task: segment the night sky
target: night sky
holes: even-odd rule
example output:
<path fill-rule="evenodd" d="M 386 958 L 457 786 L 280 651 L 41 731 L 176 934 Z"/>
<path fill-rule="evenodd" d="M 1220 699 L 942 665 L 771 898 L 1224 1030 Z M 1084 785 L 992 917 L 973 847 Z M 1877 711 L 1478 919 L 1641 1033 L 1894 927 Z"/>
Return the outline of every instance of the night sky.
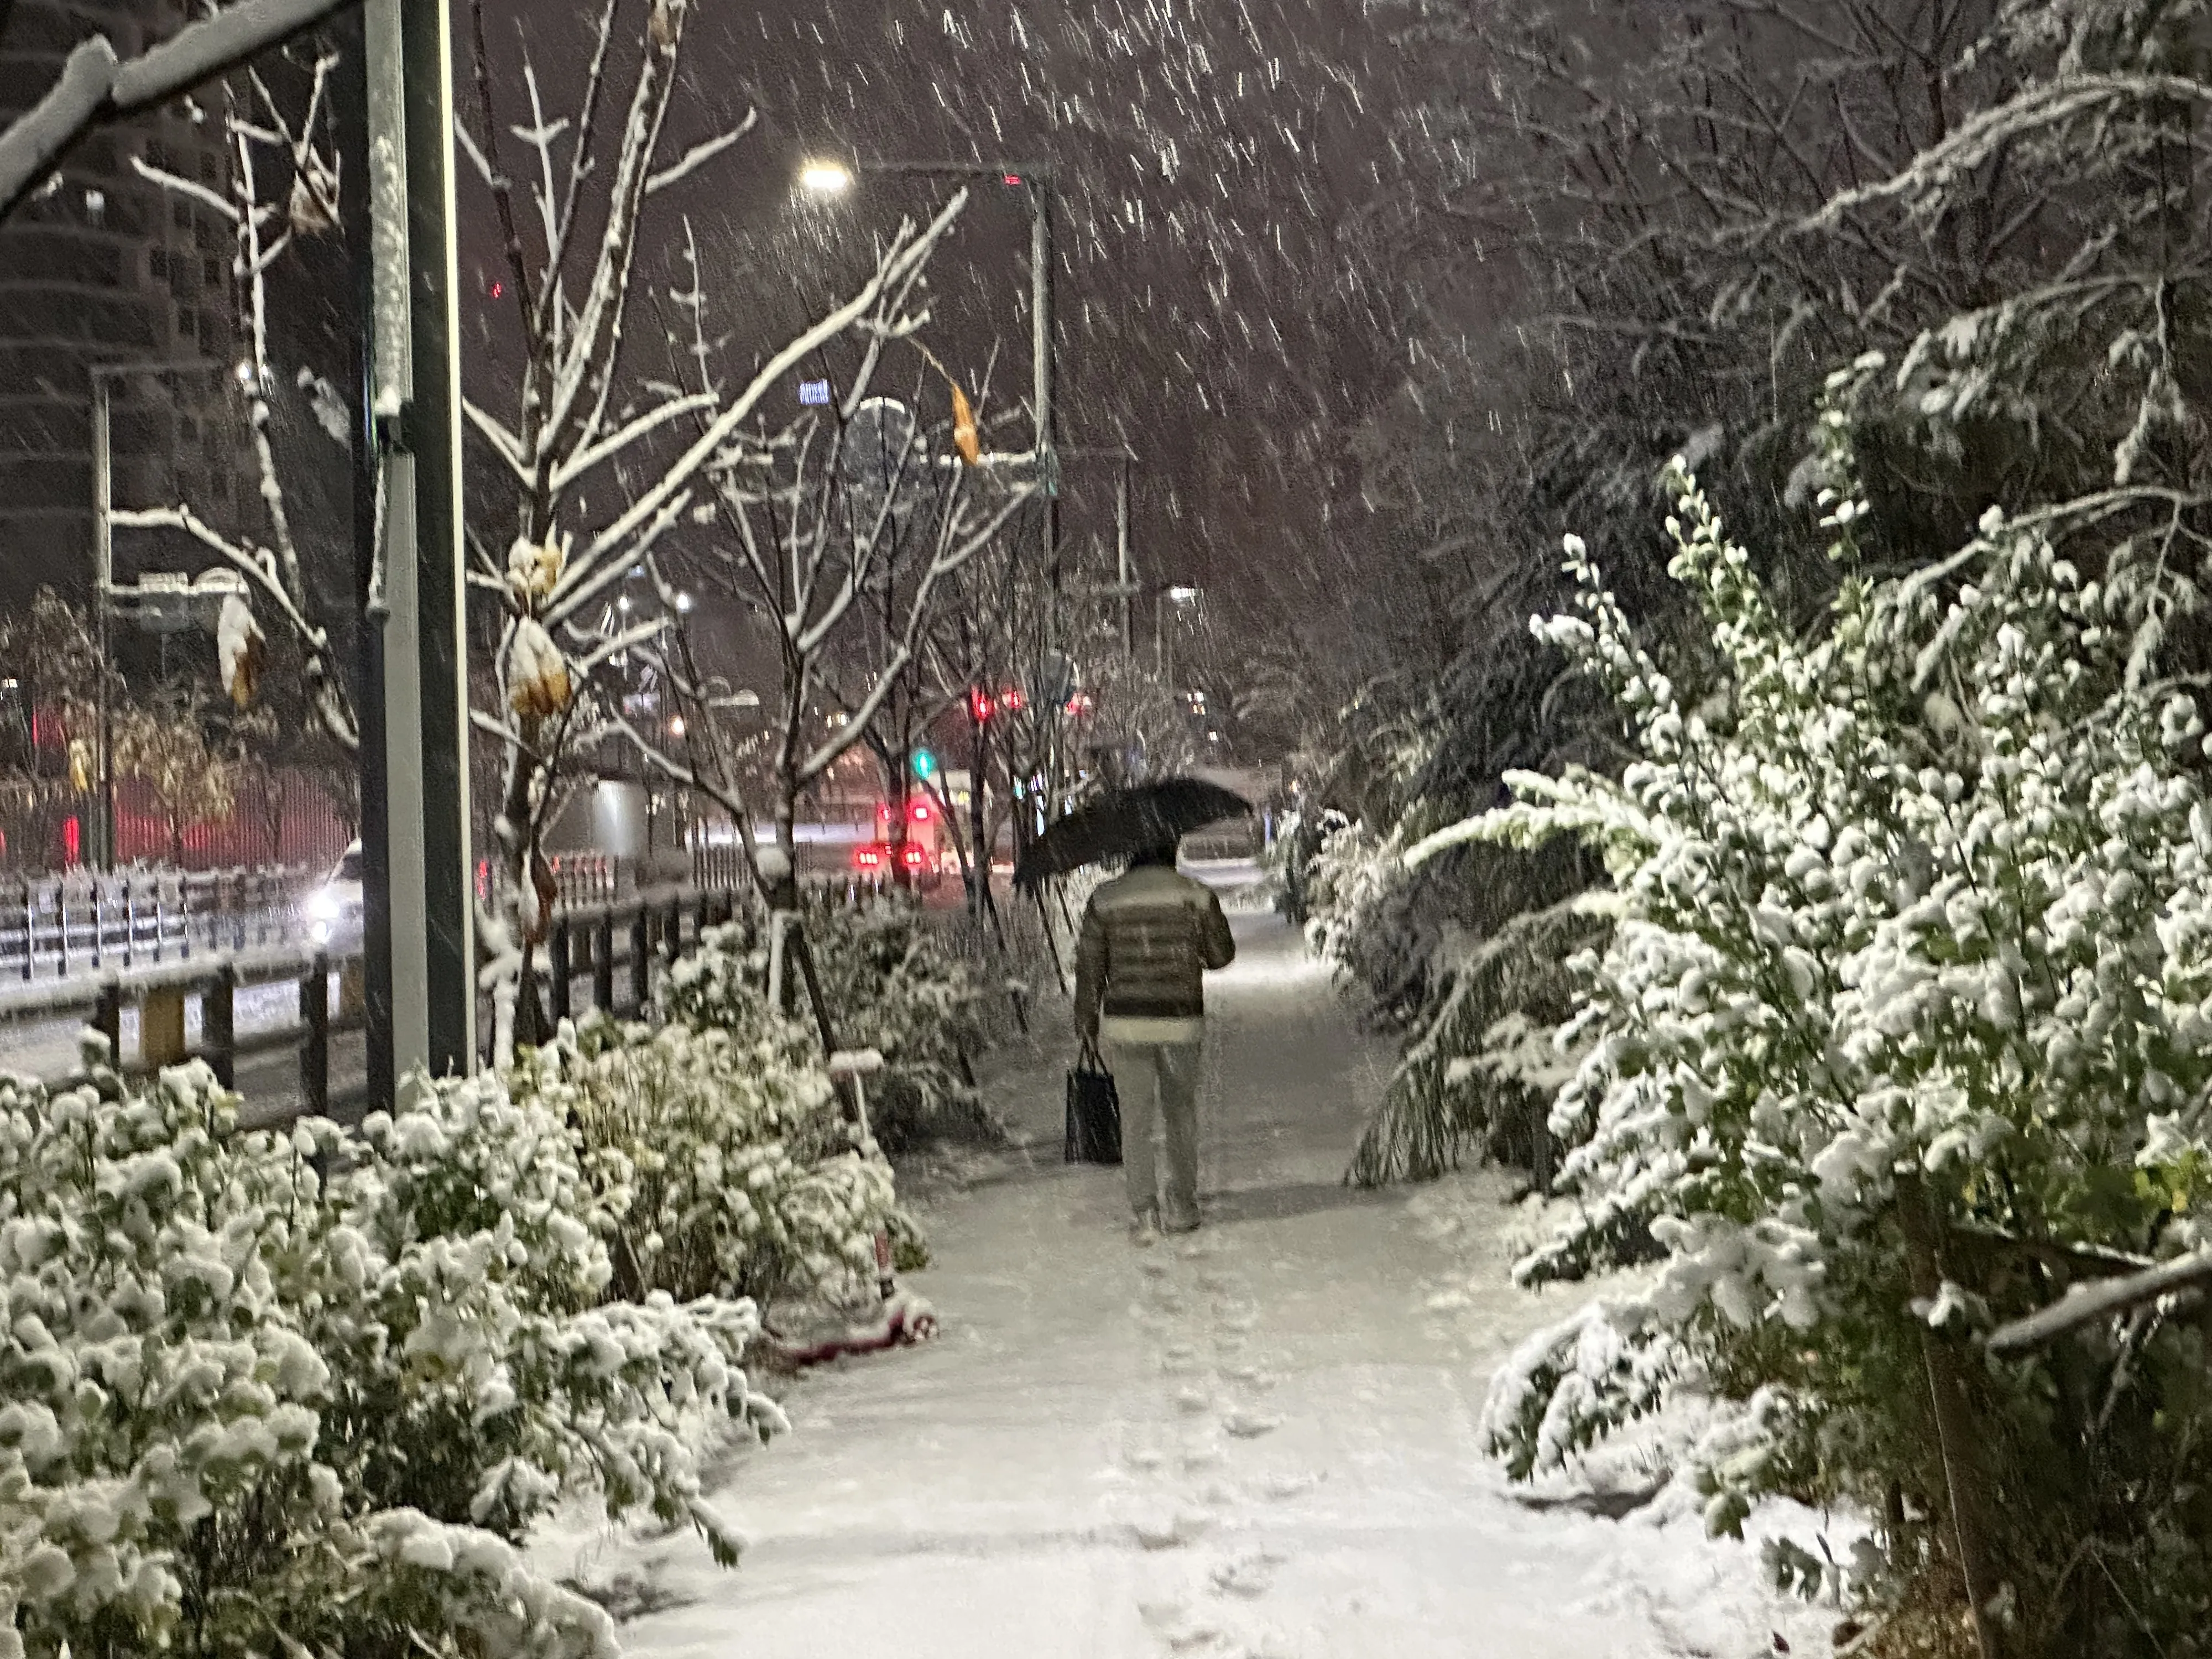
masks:
<path fill-rule="evenodd" d="M 1360 529 L 1348 429 L 1392 385 L 1406 359 L 1395 319 L 1404 313 L 1375 224 L 1412 185 L 1395 130 L 1404 112 L 1408 55 L 1357 0 L 1184 0 L 1024 7 L 994 0 L 949 9 L 933 0 L 721 0 L 693 8 L 684 41 L 687 91 L 672 115 L 668 155 L 755 107 L 755 132 L 669 204 L 694 221 L 726 328 L 764 344 L 857 274 L 867 238 L 932 207 L 948 186 L 878 179 L 827 209 L 793 188 L 806 156 L 1048 161 L 1061 191 L 1058 281 L 1062 445 L 1130 444 L 1139 458 L 1135 540 L 1143 579 L 1205 586 L 1218 616 L 1266 629 L 1352 575 Z M 993 403 L 1009 415 L 1028 392 L 1027 214 L 1019 191 L 979 185 L 959 237 L 933 267 L 934 344 L 972 385 L 998 341 Z M 533 57 L 550 89 L 585 56 L 586 20 L 564 5 L 528 21 Z M 1110 476 L 1072 467 L 1065 531 L 1078 556 L 1111 533 Z M 464 178 L 464 282 L 486 298 L 501 265 L 488 214 L 469 212 Z M 504 99 L 517 94 L 510 8 L 486 12 Z"/>

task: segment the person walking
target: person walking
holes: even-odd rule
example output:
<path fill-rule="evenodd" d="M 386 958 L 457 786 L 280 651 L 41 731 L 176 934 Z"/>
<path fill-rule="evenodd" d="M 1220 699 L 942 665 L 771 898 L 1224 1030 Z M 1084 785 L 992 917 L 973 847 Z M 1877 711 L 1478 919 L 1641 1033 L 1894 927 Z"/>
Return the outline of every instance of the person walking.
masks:
<path fill-rule="evenodd" d="M 1079 935 L 1074 1012 L 1077 1030 L 1085 1042 L 1102 1047 L 1108 1068 L 1115 1077 L 1123 1113 L 1123 1158 L 1135 1241 L 1149 1245 L 1162 1231 L 1187 1232 L 1199 1226 L 1196 1103 L 1203 1036 L 1203 973 L 1227 967 L 1235 957 L 1235 943 L 1218 898 L 1209 888 L 1177 872 L 1176 842 L 1169 840 L 1137 854 L 1125 873 L 1097 888 L 1086 907 Z M 1166 1145 L 1165 1182 L 1159 1183 L 1153 1139 L 1156 1123 Z"/>

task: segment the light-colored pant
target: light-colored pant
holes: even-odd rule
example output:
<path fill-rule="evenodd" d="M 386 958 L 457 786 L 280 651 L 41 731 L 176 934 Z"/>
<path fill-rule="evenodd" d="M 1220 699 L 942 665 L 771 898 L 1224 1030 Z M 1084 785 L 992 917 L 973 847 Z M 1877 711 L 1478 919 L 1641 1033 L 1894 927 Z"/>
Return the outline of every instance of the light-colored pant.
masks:
<path fill-rule="evenodd" d="M 1103 1046 L 1102 1056 L 1115 1078 L 1122 1117 L 1122 1151 L 1130 1206 L 1139 1218 L 1157 1208 L 1165 1226 L 1173 1231 L 1198 1224 L 1198 1160 L 1196 1104 L 1202 1046 L 1200 1042 L 1109 1042 Z M 1163 1133 L 1168 1157 L 1164 1190 L 1158 1186 L 1153 1138 L 1156 1122 Z"/>

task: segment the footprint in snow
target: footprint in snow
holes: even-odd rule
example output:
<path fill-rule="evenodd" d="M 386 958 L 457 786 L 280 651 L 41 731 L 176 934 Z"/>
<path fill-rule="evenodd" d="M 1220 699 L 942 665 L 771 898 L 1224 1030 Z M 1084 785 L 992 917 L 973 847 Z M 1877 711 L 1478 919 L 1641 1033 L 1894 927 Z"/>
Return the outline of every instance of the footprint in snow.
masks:
<path fill-rule="evenodd" d="M 1194 1541 L 1211 1527 L 1212 1518 L 1190 1511 L 1163 1511 L 1137 1516 L 1130 1525 L 1138 1542 L 1146 1550 L 1159 1551 L 1179 1547 Z"/>
<path fill-rule="evenodd" d="M 1269 1433 L 1281 1426 L 1284 1419 L 1279 1416 L 1236 1410 L 1225 1414 L 1222 1425 L 1228 1433 L 1240 1438 L 1256 1438 Z"/>
<path fill-rule="evenodd" d="M 1221 1375 L 1225 1380 L 1249 1388 L 1262 1390 L 1273 1389 L 1279 1380 L 1272 1375 L 1249 1363 L 1224 1364 L 1221 1369 Z"/>
<path fill-rule="evenodd" d="M 1300 1496 L 1320 1483 L 1322 1476 L 1309 1473 L 1278 1473 L 1265 1478 L 1261 1489 L 1269 1498 L 1282 1501 Z"/>
<path fill-rule="evenodd" d="M 1139 1614 L 1171 1652 L 1187 1653 L 1224 1646 L 1231 1639 L 1228 1632 L 1182 1602 L 1154 1602 L 1140 1604 Z"/>
<path fill-rule="evenodd" d="M 1254 1552 L 1214 1565 L 1209 1576 L 1215 1594 L 1254 1600 L 1265 1595 L 1271 1587 L 1275 1568 L 1281 1565 L 1284 1558 L 1264 1552 Z"/>
<path fill-rule="evenodd" d="M 1175 1396 L 1175 1402 L 1179 1410 L 1188 1414 L 1194 1415 L 1205 1413 L 1212 1404 L 1212 1397 L 1206 1390 L 1194 1387 L 1186 1387 L 1177 1391 Z"/>
<path fill-rule="evenodd" d="M 1185 1474 L 1193 1474 L 1218 1467 L 1223 1462 L 1224 1451 L 1218 1443 L 1208 1441 L 1199 1441 L 1185 1446 L 1181 1452 L 1181 1467 Z"/>

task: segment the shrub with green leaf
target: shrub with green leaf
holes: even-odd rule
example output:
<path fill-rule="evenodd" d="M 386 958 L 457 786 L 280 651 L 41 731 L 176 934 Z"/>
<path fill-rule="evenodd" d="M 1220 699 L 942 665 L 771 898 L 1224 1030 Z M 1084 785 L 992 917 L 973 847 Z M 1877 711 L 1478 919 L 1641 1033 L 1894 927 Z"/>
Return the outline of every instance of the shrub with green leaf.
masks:
<path fill-rule="evenodd" d="M 893 893 L 855 896 L 811 891 L 800 914 L 839 1045 L 847 1051 L 877 1050 L 885 1066 L 866 1082 L 872 1132 L 882 1146 L 895 1152 L 948 1134 L 994 1134 L 969 1071 L 969 1059 L 983 1045 L 982 991 L 954 944 L 911 896 Z M 665 982 L 663 1002 L 671 1018 L 697 1027 L 723 1029 L 748 1042 L 768 1027 L 769 922 L 763 915 L 749 915 L 707 932 L 691 951 L 672 965 Z M 788 962 L 786 970 L 795 996 L 799 969 Z"/>
<path fill-rule="evenodd" d="M 844 1302 L 873 1289 L 873 1237 L 890 1224 L 895 1200 L 892 1173 L 872 1141 L 862 1141 L 798 1028 L 758 1020 L 750 1042 L 720 1026 L 641 1025 L 599 1018 L 520 1058 L 514 1076 L 516 1093 L 572 1126 L 607 1216 L 617 1290 L 628 1297 L 659 1291 L 679 1298 L 741 1295 L 762 1304 L 793 1290 Z"/>
<path fill-rule="evenodd" d="M 614 1627 L 604 1611 L 536 1574 L 514 1546 L 565 1495 L 595 1492 L 611 1511 L 698 1526 L 726 1560 L 737 1541 L 701 1496 L 698 1454 L 728 1425 L 765 1435 L 781 1419 L 739 1367 L 758 1321 L 744 1300 L 608 1302 L 605 1217 L 562 1121 L 489 1078 L 422 1085 L 408 1110 L 372 1115 L 356 1133 L 314 1120 L 283 1133 L 240 1133 L 230 1097 L 196 1063 L 139 1091 L 97 1065 L 89 1085 L 64 1091 L 0 1079 L 0 1262 L 9 1311 L 0 1342 L 0 1653 L 104 1659 L 149 1654 L 480 1659 L 615 1655 Z"/>
<path fill-rule="evenodd" d="M 2139 504 L 2112 496 L 2008 522 L 1992 511 L 1970 546 L 1917 574 L 1879 580 L 1857 568 L 1848 428 L 1834 412 L 1822 424 L 1831 484 L 1820 498 L 1843 578 L 1825 629 L 1802 639 L 1778 617 L 1704 495 L 1679 471 L 1672 573 L 1697 599 L 1733 684 L 1696 708 L 1643 652 L 1598 574 L 1569 540 L 1579 613 L 1537 624 L 1611 692 L 1641 754 L 1623 776 L 1512 775 L 1517 802 L 1429 838 L 1410 862 L 1474 839 L 1523 845 L 1571 835 L 1601 852 L 1619 891 L 1618 927 L 1585 969 L 1570 1035 L 1589 1052 L 1553 1108 L 1575 1215 L 1516 1270 L 1529 1284 L 1601 1270 L 1648 1237 L 1666 1253 L 1655 1284 L 1535 1337 L 1496 1378 L 1486 1418 L 1492 1444 L 1520 1475 L 1555 1465 L 1689 1382 L 1752 1407 L 1735 1449 L 1700 1476 L 1716 1527 L 1732 1529 L 1762 1493 L 1856 1503 L 1880 1525 L 1880 1564 L 1861 1564 L 1869 1599 L 1974 1586 L 2013 1654 L 2202 1654 L 2212 1624 L 2212 1358 L 2202 1318 L 2154 1310 L 2023 1358 L 1996 1361 L 1978 1343 L 1991 1322 L 2055 1302 L 2071 1283 L 2212 1243 L 2203 1218 L 2212 1144 L 2212 807 L 2203 793 L 2204 726 L 2189 688 L 2160 677 L 2161 629 L 2185 595 L 2166 576 L 2158 540 L 2095 533 Z M 2057 550 L 2067 536 L 2095 554 L 2086 571 Z"/>

